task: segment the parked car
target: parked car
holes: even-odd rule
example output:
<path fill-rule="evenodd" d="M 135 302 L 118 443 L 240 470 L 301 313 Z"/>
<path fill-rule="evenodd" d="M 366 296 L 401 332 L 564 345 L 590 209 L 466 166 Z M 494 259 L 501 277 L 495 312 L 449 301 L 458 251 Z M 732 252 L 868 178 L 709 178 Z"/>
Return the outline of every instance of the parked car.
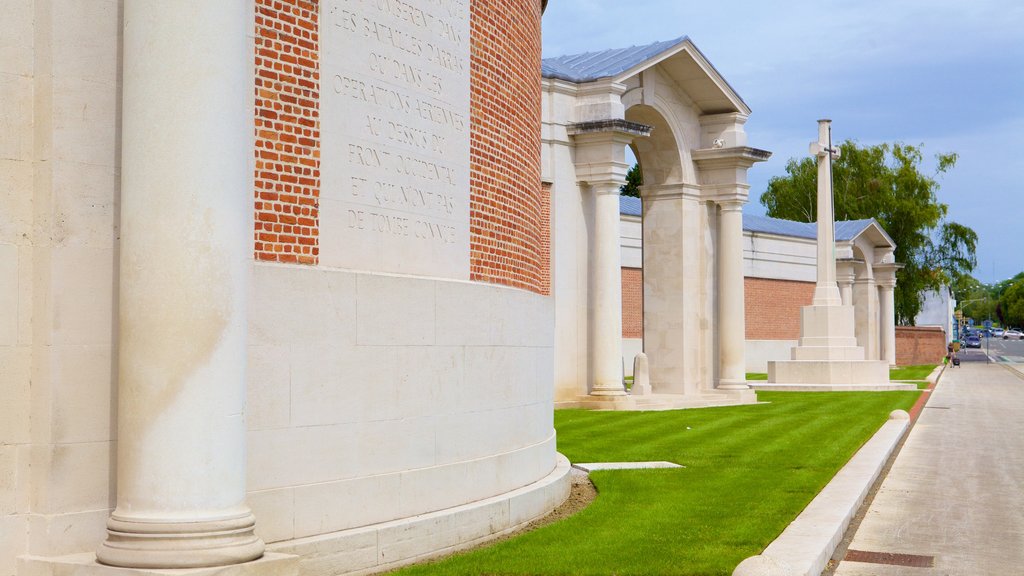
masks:
<path fill-rule="evenodd" d="M 1020 330 L 1014 329 L 1010 329 L 1003 332 L 1002 339 L 1009 339 L 1013 338 L 1020 339 L 1024 339 L 1024 334 Z"/>
<path fill-rule="evenodd" d="M 979 337 L 975 335 L 972 335 L 967 337 L 965 344 L 967 348 L 981 348 L 981 342 Z"/>
<path fill-rule="evenodd" d="M 1002 337 L 1004 332 L 1004 329 L 1000 328 L 994 328 L 992 331 L 992 336 L 995 337 Z"/>

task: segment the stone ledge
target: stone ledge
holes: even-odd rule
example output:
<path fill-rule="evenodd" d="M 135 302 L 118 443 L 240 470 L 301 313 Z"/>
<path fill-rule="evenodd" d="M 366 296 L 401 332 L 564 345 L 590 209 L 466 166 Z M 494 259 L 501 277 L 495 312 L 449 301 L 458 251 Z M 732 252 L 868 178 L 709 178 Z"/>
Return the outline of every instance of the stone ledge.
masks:
<path fill-rule="evenodd" d="M 733 576 L 819 576 L 843 537 L 846 530 L 887 461 L 910 426 L 909 416 L 905 411 L 897 410 L 892 413 L 889 419 L 851 459 L 788 527 L 759 555 L 750 557 L 740 563 L 733 572 Z"/>
<path fill-rule="evenodd" d="M 97 562 L 94 553 L 87 553 L 55 557 L 23 556 L 19 558 L 18 574 L 22 576 L 299 576 L 299 559 L 292 555 L 267 552 L 259 559 L 241 564 L 213 567 L 182 569 L 149 569 L 123 568 L 104 565 Z"/>
<path fill-rule="evenodd" d="M 270 544 L 267 548 L 276 552 L 296 555 L 299 559 L 299 570 L 302 576 L 333 576 L 339 574 L 354 576 L 377 573 L 474 547 L 511 532 L 548 513 L 567 499 L 571 489 L 571 465 L 563 455 L 557 453 L 555 468 L 545 477 L 529 485 L 497 496 L 435 512 L 339 532 Z"/>
<path fill-rule="evenodd" d="M 915 384 L 905 384 L 896 382 L 873 384 L 805 384 L 767 383 L 759 381 L 752 381 L 747 383 L 753 390 L 770 391 L 788 391 L 821 392 L 862 391 L 896 391 L 919 390 Z"/>
<path fill-rule="evenodd" d="M 757 403 L 756 395 L 753 390 L 720 390 L 708 391 L 698 394 L 663 394 L 607 396 L 579 396 L 572 400 L 556 401 L 554 409 L 579 409 L 635 411 L 655 411 L 742 405 Z"/>

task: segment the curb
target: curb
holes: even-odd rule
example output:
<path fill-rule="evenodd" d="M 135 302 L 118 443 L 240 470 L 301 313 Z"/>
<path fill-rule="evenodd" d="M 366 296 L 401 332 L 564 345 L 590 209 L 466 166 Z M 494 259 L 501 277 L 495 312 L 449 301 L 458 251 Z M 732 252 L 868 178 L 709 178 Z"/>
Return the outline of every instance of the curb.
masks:
<path fill-rule="evenodd" d="M 819 576 L 843 538 L 847 528 L 894 450 L 910 427 L 911 421 L 907 412 L 897 409 L 891 413 L 889 418 L 788 527 L 759 555 L 745 559 L 733 571 L 732 576 Z"/>

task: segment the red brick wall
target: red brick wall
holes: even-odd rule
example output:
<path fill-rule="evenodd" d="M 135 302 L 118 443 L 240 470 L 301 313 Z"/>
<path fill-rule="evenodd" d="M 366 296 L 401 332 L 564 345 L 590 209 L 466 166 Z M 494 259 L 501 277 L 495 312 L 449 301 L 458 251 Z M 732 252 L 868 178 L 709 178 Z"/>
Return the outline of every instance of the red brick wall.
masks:
<path fill-rule="evenodd" d="M 539 292 L 546 295 L 550 294 L 552 278 L 551 261 L 551 183 L 543 183 L 541 189 L 540 238 L 539 236 L 540 248 L 541 282 Z"/>
<path fill-rule="evenodd" d="M 318 202 L 320 185 L 319 76 L 319 0 L 255 0 L 255 256 L 257 260 L 314 264 L 318 261 Z"/>
<path fill-rule="evenodd" d="M 642 269 L 623 267 L 621 271 L 622 297 L 622 320 L 623 338 L 643 338 L 643 278 Z"/>
<path fill-rule="evenodd" d="M 471 72 L 470 279 L 524 288 L 539 293 L 546 293 L 542 234 L 545 234 L 540 176 L 541 45 L 540 28 L 541 6 L 539 1 L 515 0 L 472 0 L 470 4 L 471 22 Z"/>
<path fill-rule="evenodd" d="M 806 282 L 746 277 L 744 281 L 745 299 L 745 331 L 747 340 L 797 340 L 800 336 L 800 308 L 812 304 L 815 282 Z"/>
<path fill-rule="evenodd" d="M 896 362 L 898 366 L 905 366 L 927 364 L 939 364 L 947 352 L 945 332 L 938 326 L 924 327 L 896 326 Z"/>

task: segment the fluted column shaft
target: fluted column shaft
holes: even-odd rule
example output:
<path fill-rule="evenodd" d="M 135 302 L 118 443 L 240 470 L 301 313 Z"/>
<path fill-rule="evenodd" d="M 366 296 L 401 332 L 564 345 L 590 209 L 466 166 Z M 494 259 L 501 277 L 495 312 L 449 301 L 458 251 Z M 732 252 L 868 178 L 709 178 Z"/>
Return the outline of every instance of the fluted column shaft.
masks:
<path fill-rule="evenodd" d="M 134 568 L 178 568 L 235 564 L 262 556 L 264 545 L 254 534 L 254 517 L 246 505 L 246 431 L 244 423 L 248 272 L 251 255 L 251 89 L 252 59 L 248 37 L 253 24 L 246 0 L 124 0 L 121 216 L 120 240 L 117 506 L 108 522 L 108 538 L 96 554 L 101 563 Z"/>
<path fill-rule="evenodd" d="M 744 298 L 742 209 L 743 203 L 738 201 L 720 202 L 720 217 L 718 233 L 718 325 L 719 347 L 719 377 L 717 389 L 746 389 L 745 362 L 745 307 Z"/>

